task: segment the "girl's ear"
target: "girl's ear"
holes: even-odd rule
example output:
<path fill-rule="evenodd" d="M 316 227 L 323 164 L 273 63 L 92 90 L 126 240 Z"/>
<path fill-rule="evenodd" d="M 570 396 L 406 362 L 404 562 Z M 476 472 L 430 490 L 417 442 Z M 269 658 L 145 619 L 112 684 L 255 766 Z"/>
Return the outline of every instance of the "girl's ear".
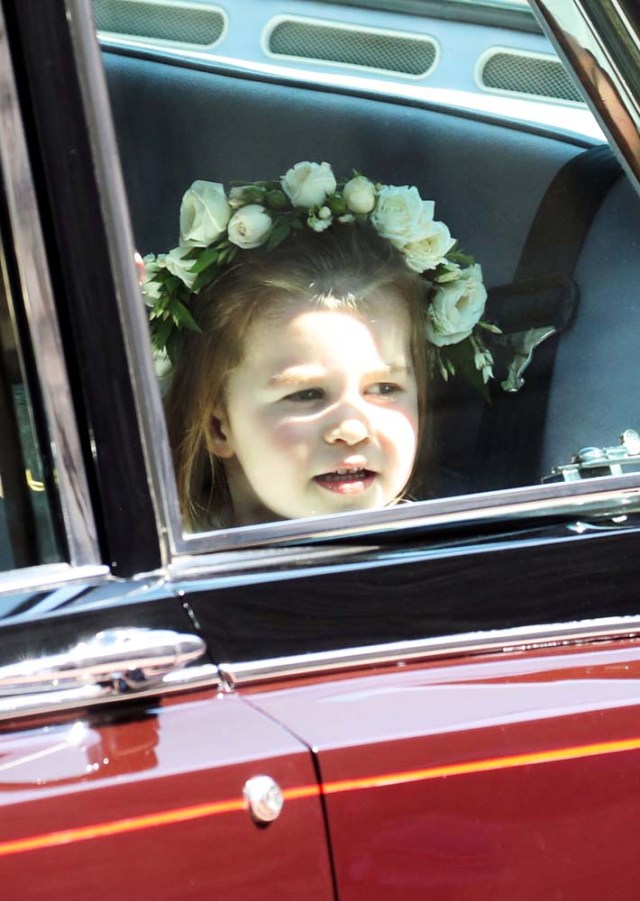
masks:
<path fill-rule="evenodd" d="M 209 418 L 207 425 L 206 432 L 207 450 L 212 455 L 221 458 L 228 459 L 234 456 L 234 450 L 231 442 L 229 424 L 228 419 L 224 411 L 218 409 L 214 409 Z"/>

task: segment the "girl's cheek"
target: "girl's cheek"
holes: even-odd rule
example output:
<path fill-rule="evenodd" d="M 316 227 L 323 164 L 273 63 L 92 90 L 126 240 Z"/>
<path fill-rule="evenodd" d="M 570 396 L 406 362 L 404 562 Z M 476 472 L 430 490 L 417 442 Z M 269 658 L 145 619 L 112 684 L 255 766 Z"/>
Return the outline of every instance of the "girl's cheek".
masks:
<path fill-rule="evenodd" d="M 289 449 L 302 442 L 308 442 L 317 439 L 320 430 L 318 424 L 313 424 L 299 419 L 287 418 L 282 420 L 273 428 L 272 433 L 274 444 L 284 450 Z"/>

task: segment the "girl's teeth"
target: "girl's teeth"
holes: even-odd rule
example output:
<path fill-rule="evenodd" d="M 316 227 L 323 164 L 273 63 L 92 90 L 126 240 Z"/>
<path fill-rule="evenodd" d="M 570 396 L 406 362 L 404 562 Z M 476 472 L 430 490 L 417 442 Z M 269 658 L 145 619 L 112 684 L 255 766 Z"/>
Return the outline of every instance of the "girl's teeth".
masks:
<path fill-rule="evenodd" d="M 361 469 L 359 470 L 339 469 L 331 473 L 327 473 L 323 478 L 331 480 L 339 480 L 347 477 L 355 480 L 364 478 L 366 474 L 366 470 Z"/>

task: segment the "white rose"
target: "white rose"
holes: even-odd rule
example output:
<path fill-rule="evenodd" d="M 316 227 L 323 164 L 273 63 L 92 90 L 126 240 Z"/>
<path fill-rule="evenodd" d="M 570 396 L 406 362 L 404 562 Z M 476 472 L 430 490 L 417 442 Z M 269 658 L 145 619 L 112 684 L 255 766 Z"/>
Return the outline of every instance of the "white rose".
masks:
<path fill-rule="evenodd" d="M 282 188 L 295 207 L 310 208 L 323 205 L 327 197 L 335 192 L 337 185 L 335 177 L 329 164 L 325 162 L 320 164 L 306 161 L 295 164 L 281 179 Z"/>
<path fill-rule="evenodd" d="M 476 263 L 473 267 L 461 271 L 458 279 L 439 286 L 428 310 L 426 330 L 428 341 L 437 346 L 456 344 L 468 337 L 484 312 L 487 295 L 482 279 L 481 267 Z"/>
<path fill-rule="evenodd" d="M 402 246 L 401 250 L 405 257 L 408 266 L 419 273 L 434 269 L 443 262 L 448 251 L 455 245 L 455 241 L 452 237 L 445 223 L 432 221 L 430 231 L 421 241 L 410 242 Z"/>
<path fill-rule="evenodd" d="M 207 246 L 214 242 L 224 233 L 231 214 L 231 209 L 221 184 L 204 181 L 195 181 L 187 191 L 182 200 L 180 215 L 180 244 L 190 246 Z"/>
<path fill-rule="evenodd" d="M 345 184 L 343 191 L 343 197 L 347 205 L 348 209 L 355 213 L 365 214 L 371 212 L 375 205 L 376 198 L 374 185 L 370 180 L 363 176 L 356 176 Z"/>
<path fill-rule="evenodd" d="M 272 226 L 272 219 L 260 204 L 249 204 L 236 211 L 231 218 L 228 225 L 228 240 L 242 249 L 250 249 L 263 245 Z"/>
<path fill-rule="evenodd" d="M 371 222 L 378 233 L 396 246 L 401 247 L 412 242 L 419 242 L 429 235 L 434 213 L 434 202 L 422 200 L 416 187 L 400 186 L 384 186 L 379 193 L 376 205 L 371 217 Z"/>
<path fill-rule="evenodd" d="M 190 253 L 191 247 L 178 246 L 165 255 L 165 264 L 167 269 L 181 280 L 190 291 L 195 281 L 197 275 L 189 270 L 195 265 L 195 260 L 184 258 L 186 254 Z"/>

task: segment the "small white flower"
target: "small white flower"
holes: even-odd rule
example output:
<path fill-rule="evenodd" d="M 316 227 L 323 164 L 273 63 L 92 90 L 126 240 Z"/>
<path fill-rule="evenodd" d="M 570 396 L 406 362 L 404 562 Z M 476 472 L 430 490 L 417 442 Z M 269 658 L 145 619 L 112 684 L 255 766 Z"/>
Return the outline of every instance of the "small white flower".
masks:
<path fill-rule="evenodd" d="M 379 192 L 377 202 L 371 216 L 371 222 L 378 233 L 399 248 L 407 244 L 420 241 L 429 236 L 433 220 L 434 202 L 422 200 L 416 187 L 400 186 L 383 186 Z"/>
<path fill-rule="evenodd" d="M 252 249 L 260 246 L 265 242 L 272 225 L 272 219 L 260 204 L 248 204 L 235 212 L 228 223 L 228 240 L 242 249 Z"/>
<path fill-rule="evenodd" d="M 333 217 L 331 211 L 328 207 L 324 206 L 319 209 L 317 214 L 319 219 L 324 220 L 329 220 Z"/>
<path fill-rule="evenodd" d="M 468 337 L 481 317 L 485 307 L 487 293 L 483 283 L 481 267 L 476 264 L 466 270 L 462 270 L 458 279 L 439 286 L 428 310 L 426 328 L 428 341 L 437 346 L 456 344 Z"/>
<path fill-rule="evenodd" d="M 323 219 L 319 218 L 314 214 L 310 214 L 307 219 L 307 225 L 314 231 L 319 233 L 324 231 L 331 226 L 331 219 Z"/>
<path fill-rule="evenodd" d="M 190 247 L 180 246 L 167 253 L 165 259 L 165 264 L 167 269 L 181 280 L 190 291 L 196 279 L 197 275 L 189 271 L 195 262 L 193 259 L 184 259 L 185 255 L 192 251 Z"/>
<path fill-rule="evenodd" d="M 143 283 L 152 278 L 163 268 L 165 267 L 165 262 L 166 254 L 163 253 L 156 255 L 150 253 L 143 257 L 144 273 Z"/>
<path fill-rule="evenodd" d="M 363 176 L 356 176 L 345 184 L 343 191 L 343 197 L 348 207 L 353 213 L 366 214 L 372 211 L 375 205 L 376 199 L 376 193 L 374 184 L 367 178 Z"/>
<path fill-rule="evenodd" d="M 329 164 L 325 162 L 320 164 L 306 161 L 302 161 L 294 165 L 281 179 L 282 188 L 294 206 L 306 208 L 319 207 L 323 205 L 327 197 L 335 192 L 337 185 L 335 177 Z"/>
<path fill-rule="evenodd" d="M 228 200 L 229 204 L 232 209 L 236 209 L 240 207 L 244 204 L 247 190 L 247 186 L 235 186 L 230 189 Z"/>
<path fill-rule="evenodd" d="M 436 280 L 437 284 L 442 284 L 453 281 L 459 278 L 462 271 L 460 266 L 456 263 L 447 260 L 443 264 L 444 271 L 441 271 Z"/>
<path fill-rule="evenodd" d="M 401 250 L 405 257 L 408 266 L 419 273 L 435 268 L 444 261 L 447 253 L 454 246 L 455 241 L 451 236 L 448 228 L 444 223 L 432 221 L 430 231 L 422 240 L 408 243 L 402 246 Z"/>
<path fill-rule="evenodd" d="M 484 383 L 487 384 L 489 380 L 493 377 L 493 370 L 494 360 L 490 350 L 483 345 L 474 335 L 471 339 L 474 352 L 474 364 L 476 368 L 481 374 Z"/>
<path fill-rule="evenodd" d="M 142 293 L 149 306 L 153 306 L 161 298 L 163 293 L 161 285 L 156 281 L 152 280 L 144 281 L 141 286 Z"/>
<path fill-rule="evenodd" d="M 223 186 L 219 184 L 200 180 L 193 183 L 183 197 L 180 213 L 180 244 L 190 246 L 207 246 L 215 241 L 224 233 L 231 214 L 231 209 L 225 194 Z"/>
<path fill-rule="evenodd" d="M 153 355 L 155 372 L 158 379 L 162 380 L 171 373 L 173 367 L 171 362 L 165 349 L 161 349 L 153 348 Z"/>
<path fill-rule="evenodd" d="M 344 224 L 351 223 L 355 221 L 355 217 L 352 213 L 349 213 L 339 216 L 337 221 Z"/>

